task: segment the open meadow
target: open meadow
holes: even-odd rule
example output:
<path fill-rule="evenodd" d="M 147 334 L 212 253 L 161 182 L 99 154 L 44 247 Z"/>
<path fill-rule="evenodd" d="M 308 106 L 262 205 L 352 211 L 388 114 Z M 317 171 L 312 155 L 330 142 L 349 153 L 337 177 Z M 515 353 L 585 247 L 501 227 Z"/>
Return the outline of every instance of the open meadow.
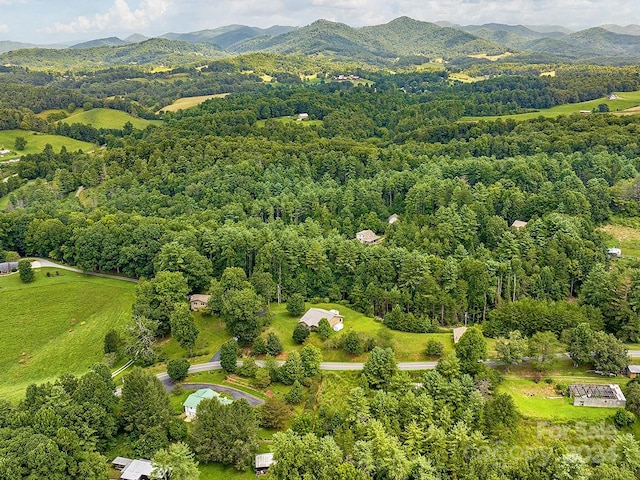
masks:
<path fill-rule="evenodd" d="M 52 380 L 64 373 L 81 374 L 92 365 L 103 360 L 103 340 L 106 332 L 113 328 L 121 330 L 131 316 L 131 308 L 134 298 L 134 284 L 123 281 L 94 277 L 72 272 L 44 268 L 37 271 L 34 282 L 27 284 L 22 283 L 17 274 L 0 277 L 0 330 L 2 334 L 2 348 L 0 352 L 0 398 L 16 401 L 23 395 L 28 385 Z M 53 276 L 47 277 L 47 271 Z"/>
<path fill-rule="evenodd" d="M 20 130 L 5 130 L 0 132 L 0 149 L 4 148 L 12 151 L 5 155 L 0 161 L 3 161 L 19 157 L 26 154 L 41 153 L 47 144 L 51 145 L 57 154 L 61 149 L 64 145 L 68 151 L 74 151 L 81 150 L 85 152 L 95 149 L 95 145 L 63 136 L 46 134 L 36 132 Z M 15 150 L 14 145 L 17 137 L 24 137 L 27 143 L 25 150 Z"/>
<path fill-rule="evenodd" d="M 458 121 L 473 121 L 503 119 L 526 120 L 534 119 L 540 116 L 554 118 L 563 115 L 579 114 L 582 111 L 591 111 L 599 105 L 604 104 L 608 105 L 611 113 L 618 114 L 636 114 L 640 112 L 631 110 L 640 105 L 640 90 L 633 92 L 615 92 L 618 98 L 610 99 L 603 97 L 599 99 L 583 102 L 560 105 L 527 113 L 495 116 L 475 117 L 467 116 L 463 117 Z"/>
<path fill-rule="evenodd" d="M 99 108 L 88 110 L 75 113 L 59 121 L 62 123 L 66 123 L 70 125 L 76 123 L 90 125 L 98 129 L 121 129 L 129 121 L 135 129 L 144 129 L 150 125 L 158 125 L 162 124 L 162 120 L 148 120 L 133 116 L 128 113 L 119 110 Z"/>
<path fill-rule="evenodd" d="M 186 97 L 181 98 L 177 100 L 173 103 L 161 109 L 159 112 L 176 112 L 180 110 L 188 109 L 199 105 L 207 100 L 214 98 L 222 98 L 226 97 L 229 93 L 221 93 L 223 94 L 206 95 L 202 96 Z"/>

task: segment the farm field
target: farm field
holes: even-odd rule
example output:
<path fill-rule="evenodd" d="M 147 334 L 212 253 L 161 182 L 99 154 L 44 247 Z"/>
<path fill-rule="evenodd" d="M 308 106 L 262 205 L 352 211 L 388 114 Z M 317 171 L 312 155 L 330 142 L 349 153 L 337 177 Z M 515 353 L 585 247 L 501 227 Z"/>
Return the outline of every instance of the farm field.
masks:
<path fill-rule="evenodd" d="M 124 112 L 117 110 L 101 108 L 96 108 L 86 111 L 75 113 L 60 121 L 61 122 L 69 124 L 77 123 L 90 125 L 98 129 L 121 129 L 129 121 L 135 129 L 144 129 L 150 125 L 159 125 L 163 122 L 160 120 L 148 120 L 136 117 Z"/>
<path fill-rule="evenodd" d="M 186 109 L 194 107 L 201 104 L 207 100 L 214 98 L 222 98 L 226 97 L 229 93 L 223 93 L 221 94 L 207 95 L 203 96 L 185 97 L 181 98 L 177 100 L 172 104 L 165 107 L 160 110 L 160 112 L 175 112 Z"/>
<path fill-rule="evenodd" d="M 526 120 L 537 118 L 541 116 L 553 118 L 563 115 L 577 114 L 582 110 L 591 110 L 604 103 L 608 105 L 612 113 L 617 114 L 624 114 L 624 110 L 631 109 L 640 105 L 640 91 L 634 92 L 619 92 L 615 93 L 621 98 L 610 100 L 604 97 L 594 100 L 584 102 L 561 105 L 528 113 L 494 116 L 478 117 L 464 116 L 458 121 L 473 121 L 503 119 Z M 635 113 L 632 111 L 625 114 Z"/>
<path fill-rule="evenodd" d="M 69 151 L 83 150 L 85 152 L 95 149 L 95 145 L 66 137 L 64 136 L 44 134 L 36 132 L 19 130 L 6 130 L 0 132 L 0 148 L 4 146 L 4 148 L 11 150 L 11 153 L 4 156 L 1 161 L 19 157 L 26 154 L 40 153 L 48 143 L 51 145 L 56 153 L 60 152 L 63 145 Z M 23 137 L 27 140 L 26 149 L 15 152 L 14 147 L 16 137 Z"/>
<path fill-rule="evenodd" d="M 134 298 L 134 283 L 88 276 L 61 270 L 59 276 L 46 277 L 46 272 L 55 273 L 56 269 L 43 268 L 38 271 L 34 283 L 23 284 L 17 274 L 0 278 L 0 329 L 3 333 L 2 348 L 0 352 L 0 397 L 14 401 L 21 397 L 29 384 L 53 380 L 62 373 L 82 374 L 87 368 L 103 359 L 103 341 L 105 333 L 112 328 L 122 328 L 131 317 L 131 308 Z"/>

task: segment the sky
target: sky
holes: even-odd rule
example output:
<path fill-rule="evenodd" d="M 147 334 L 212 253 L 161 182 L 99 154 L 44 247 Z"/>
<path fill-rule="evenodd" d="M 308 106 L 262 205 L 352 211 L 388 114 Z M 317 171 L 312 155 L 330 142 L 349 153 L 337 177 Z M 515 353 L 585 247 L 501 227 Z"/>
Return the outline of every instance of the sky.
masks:
<path fill-rule="evenodd" d="M 116 36 L 123 38 L 133 33 L 156 36 L 169 32 L 184 33 L 234 24 L 264 27 L 275 25 L 303 26 L 321 18 L 345 23 L 354 27 L 382 24 L 400 16 L 405 16 L 424 21 L 446 21 L 466 25 L 493 22 L 511 24 L 540 25 L 561 25 L 576 30 L 609 23 L 621 25 L 640 24 L 640 8 L 635 0 L 226 0 L 0 0 L 0 39 L 40 44 L 50 44 Z"/>

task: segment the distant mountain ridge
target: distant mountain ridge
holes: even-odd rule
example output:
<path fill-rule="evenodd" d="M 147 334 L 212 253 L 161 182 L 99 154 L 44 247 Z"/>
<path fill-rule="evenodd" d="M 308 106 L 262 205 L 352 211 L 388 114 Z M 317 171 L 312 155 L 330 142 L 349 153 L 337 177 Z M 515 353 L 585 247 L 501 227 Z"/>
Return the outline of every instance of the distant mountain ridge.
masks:
<path fill-rule="evenodd" d="M 431 23 L 400 16 L 388 23 L 357 28 L 341 23 L 324 20 L 318 20 L 304 27 L 276 26 L 265 28 L 233 25 L 187 33 L 168 33 L 152 39 L 139 34 L 130 35 L 123 40 L 117 37 L 102 38 L 67 46 L 37 46 L 30 44 L 6 41 L 0 42 L 0 63 L 36 67 L 61 65 L 72 67 L 80 64 L 109 66 L 126 63 L 143 65 L 158 63 L 173 65 L 200 62 L 204 58 L 220 58 L 225 56 L 260 52 L 285 54 L 318 55 L 345 61 L 361 61 L 371 64 L 387 64 L 403 57 L 452 58 L 483 54 L 498 55 L 509 52 L 519 55 L 540 55 L 569 60 L 578 59 L 631 62 L 640 59 L 640 25 L 606 25 L 571 33 L 564 27 L 512 25 L 494 23 L 462 26 L 447 22 Z"/>

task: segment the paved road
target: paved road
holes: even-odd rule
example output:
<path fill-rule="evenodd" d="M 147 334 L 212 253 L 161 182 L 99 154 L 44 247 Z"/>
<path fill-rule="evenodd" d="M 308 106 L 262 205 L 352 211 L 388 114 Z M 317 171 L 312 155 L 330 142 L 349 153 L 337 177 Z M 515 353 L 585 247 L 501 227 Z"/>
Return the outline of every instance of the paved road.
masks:
<path fill-rule="evenodd" d="M 87 272 L 77 268 L 53 262 L 47 259 L 41 258 L 29 257 L 34 261 L 39 261 L 42 267 L 47 267 L 56 268 L 77 273 L 81 273 L 92 276 L 107 278 L 125 281 L 136 283 L 138 283 L 138 279 L 127 277 L 115 275 L 93 272 Z"/>
<path fill-rule="evenodd" d="M 628 353 L 629 357 L 634 358 L 640 358 L 640 350 L 628 350 Z"/>
<path fill-rule="evenodd" d="M 183 387 L 187 389 L 200 389 L 209 388 L 215 391 L 231 395 L 235 399 L 244 399 L 253 407 L 264 404 L 265 401 L 257 397 L 243 391 L 230 387 L 216 384 L 206 383 L 184 383 Z"/>

